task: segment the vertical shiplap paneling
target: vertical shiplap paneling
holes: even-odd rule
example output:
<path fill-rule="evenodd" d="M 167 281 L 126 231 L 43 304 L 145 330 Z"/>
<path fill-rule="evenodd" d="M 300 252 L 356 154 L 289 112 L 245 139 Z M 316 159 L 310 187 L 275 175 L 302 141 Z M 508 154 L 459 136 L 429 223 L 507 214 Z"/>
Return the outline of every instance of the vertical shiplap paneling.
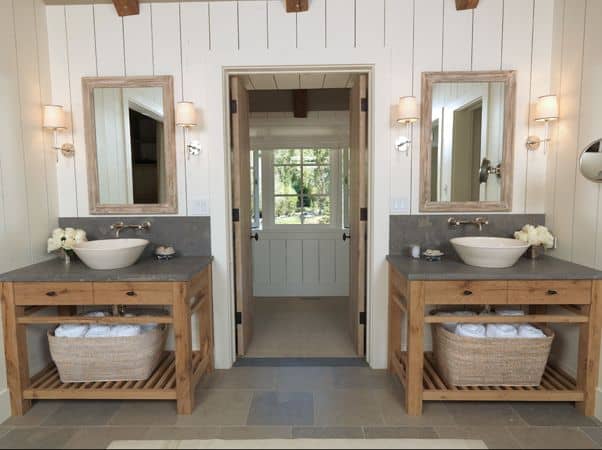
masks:
<path fill-rule="evenodd" d="M 335 240 L 319 240 L 319 259 L 320 275 L 319 273 L 320 284 L 334 284 L 336 280 L 336 259 Z"/>
<path fill-rule="evenodd" d="M 115 7 L 111 4 L 99 4 L 94 6 L 95 37 L 96 41 L 96 54 L 99 76 L 125 76 L 125 69 L 123 19 L 116 14 Z"/>
<path fill-rule="evenodd" d="M 253 243 L 252 253 L 253 255 L 253 276 L 255 285 L 266 285 L 270 283 L 270 268 L 269 264 L 270 254 L 270 242 L 261 240 Z"/>
<path fill-rule="evenodd" d="M 355 36 L 357 48 L 381 48 L 384 44 L 386 39 L 385 34 L 387 30 L 385 24 L 385 4 L 386 0 L 356 0 L 356 5 Z M 397 16 L 394 26 L 399 27 L 399 21 L 405 21 L 403 17 Z M 405 0 L 393 0 L 397 3 L 405 3 Z"/>
<path fill-rule="evenodd" d="M 290 50 L 296 48 L 297 44 L 297 15 L 293 14 L 287 13 L 285 9 L 284 3 L 277 0 L 268 0 L 268 46 L 270 50 Z"/>
<path fill-rule="evenodd" d="M 175 102 L 183 101 L 182 79 L 181 35 L 180 16 L 180 5 L 176 3 L 155 3 L 151 5 L 154 66 L 154 75 L 169 75 L 173 76 Z M 176 155 L 177 163 L 178 211 L 182 215 L 187 215 L 187 198 L 186 189 L 187 175 L 186 164 L 187 160 L 184 147 L 183 130 L 176 129 Z"/>
<path fill-rule="evenodd" d="M 575 208 L 574 197 L 577 165 L 576 158 L 578 154 L 579 130 L 579 118 L 581 99 L 580 91 L 583 71 L 583 51 L 585 12 L 586 0 L 571 0 L 565 10 L 562 67 L 561 65 L 562 76 L 560 90 L 560 115 L 562 119 L 559 123 L 559 134 L 555 151 L 557 155 L 555 186 L 555 211 L 554 230 L 561 244 L 555 255 L 564 259 L 570 259 L 572 255 L 574 214 Z"/>
<path fill-rule="evenodd" d="M 16 33 L 14 19 L 13 2 L 4 0 L 0 2 L 0 60 L 2 61 L 3 73 L 0 79 L 0 94 L 3 106 L 0 110 L 0 121 L 3 125 L 3 144 L 0 148 L 0 160 L 2 172 L 2 194 L 4 202 L 4 227 L 3 242 L 5 253 L 11 257 L 1 259 L 0 266 L 4 271 L 31 263 L 31 248 L 29 240 L 29 219 L 27 187 L 21 123 L 21 107 L 19 95 L 20 91 L 19 87 Z"/>
<path fill-rule="evenodd" d="M 233 51 L 238 49 L 239 41 L 238 27 L 239 29 L 238 5 L 238 1 L 223 1 L 219 2 L 209 2 L 210 25 L 211 35 L 210 40 L 211 46 L 211 50 L 218 51 Z"/>
<path fill-rule="evenodd" d="M 390 144 L 391 152 L 390 175 L 391 182 L 390 193 L 390 212 L 396 214 L 409 214 L 411 209 L 412 175 L 412 154 L 406 154 L 393 150 L 397 137 L 406 135 L 405 128 L 397 124 L 397 106 L 399 98 L 403 96 L 418 95 L 417 87 L 420 82 L 420 78 L 415 79 L 415 74 L 413 70 L 414 52 L 414 0 L 386 0 L 386 46 L 391 49 L 392 58 L 391 75 L 392 84 L 391 89 L 391 133 Z M 419 123 L 413 126 L 414 137 L 419 134 Z"/>
<path fill-rule="evenodd" d="M 17 60 L 18 66 L 20 109 L 20 128 L 26 175 L 27 206 L 29 218 L 29 235 L 33 261 L 38 261 L 46 256 L 46 241 L 50 229 L 46 180 L 45 153 L 42 122 L 40 79 L 41 72 L 39 66 L 37 42 L 35 31 L 37 27 L 34 0 L 14 2 L 14 12 Z"/>
<path fill-rule="evenodd" d="M 151 20 L 151 4 L 140 4 L 140 15 L 127 16 L 123 18 L 124 28 L 125 68 L 127 76 L 144 76 L 153 75 L 153 42 Z"/>
<path fill-rule="evenodd" d="M 257 51 L 266 49 L 268 44 L 267 32 L 268 33 L 267 19 L 268 21 L 267 0 L 254 0 L 239 2 L 238 8 L 239 20 L 239 46 L 240 50 Z"/>
<path fill-rule="evenodd" d="M 581 91 L 580 126 L 577 152 L 575 158 L 578 164 L 580 152 L 595 140 L 602 138 L 602 132 L 600 119 L 602 114 L 602 64 L 600 63 L 602 36 L 600 25 L 602 18 L 602 2 L 588 0 L 585 14 L 585 33 L 583 57 L 583 71 Z M 587 180 L 578 170 L 574 197 L 575 205 L 573 233 L 572 261 L 592 267 L 598 266 L 597 255 L 602 241 L 601 224 L 599 220 L 600 185 Z M 594 245 L 592 245 L 592 237 L 596 237 Z"/>
<path fill-rule="evenodd" d="M 203 65 L 209 51 L 209 17 L 208 2 L 186 2 L 181 4 L 182 40 L 182 54 L 183 100 L 194 102 L 198 109 L 199 125 L 189 130 L 189 139 L 200 143 L 203 150 L 199 156 L 187 160 L 187 202 L 189 215 L 209 215 L 210 173 L 208 169 L 209 145 L 206 125 L 203 112 L 206 110 L 207 98 L 206 90 L 209 88 L 203 80 Z"/>
<path fill-rule="evenodd" d="M 531 80 L 533 25 L 533 14 L 534 0 L 505 0 L 504 19 L 502 66 L 504 70 L 517 70 L 517 94 L 514 153 L 513 212 L 519 213 L 524 212 L 526 203 L 525 188 L 527 180 L 527 153 L 525 149 L 525 138 L 528 134 L 529 128 Z"/>
<path fill-rule="evenodd" d="M 472 50 L 473 10 L 460 11 L 456 11 L 455 0 L 444 0 L 444 19 L 443 42 L 443 71 L 466 71 L 471 70 L 472 60 Z"/>
<path fill-rule="evenodd" d="M 554 9 L 549 7 L 549 0 L 535 0 L 533 38 L 533 50 L 531 84 L 531 100 L 529 122 L 529 135 L 535 135 L 544 136 L 544 126 L 532 119 L 538 97 L 552 93 L 550 74 L 552 73 L 553 43 L 549 36 L 553 36 L 554 18 Z M 541 151 L 527 151 L 527 175 L 525 188 L 526 202 L 526 211 L 530 213 L 545 213 L 545 208 L 547 155 Z M 520 151 L 524 151 L 525 147 L 518 147 Z"/>
<path fill-rule="evenodd" d="M 286 241 L 286 282 L 290 285 L 301 285 L 303 281 L 303 257 L 302 240 L 294 239 L 290 239 Z"/>
<path fill-rule="evenodd" d="M 72 108 L 71 103 L 71 89 L 69 73 L 69 61 L 66 24 L 66 12 L 64 6 L 47 6 L 46 15 L 48 34 L 48 44 L 49 54 L 52 104 L 63 105 L 67 116 L 67 130 L 60 131 L 60 138 L 67 142 L 73 142 L 73 133 L 71 117 Z M 58 162 L 53 154 L 51 160 L 56 164 L 57 176 L 57 196 L 59 215 L 63 217 L 74 217 L 78 215 L 75 167 L 75 158 L 59 158 Z M 49 142 L 53 143 L 52 133 L 47 132 Z"/>
<path fill-rule="evenodd" d="M 352 276 L 349 272 L 349 247 L 347 243 L 341 240 L 336 240 L 335 243 L 336 260 L 335 275 L 335 279 L 337 283 L 345 282 L 349 286 L 349 281 Z"/>
<path fill-rule="evenodd" d="M 319 281 L 319 273 L 320 269 L 319 264 L 315 264 L 319 259 L 318 240 L 312 239 L 314 240 L 304 240 L 302 245 L 303 263 L 303 283 L 308 284 L 317 284 Z"/>
<path fill-rule="evenodd" d="M 324 0 L 326 9 L 326 47 L 331 49 L 352 48 L 355 46 L 355 0 Z"/>
<path fill-rule="evenodd" d="M 502 54 L 502 34 L 504 2 L 499 0 L 481 0 L 477 9 L 474 10 L 473 40 L 473 51 L 472 62 L 473 70 L 498 70 L 501 68 Z"/>
<path fill-rule="evenodd" d="M 297 14 L 297 43 L 299 49 L 321 49 L 325 47 L 326 33 L 326 0 L 310 0 L 310 6 L 309 11 Z"/>
<path fill-rule="evenodd" d="M 86 156 L 85 149 L 85 128 L 83 110 L 83 97 L 81 83 L 82 77 L 97 76 L 97 70 L 94 33 L 95 33 L 93 7 L 92 5 L 74 5 L 66 7 L 66 19 L 69 61 L 72 108 L 72 121 L 73 143 L 75 147 L 75 167 L 77 192 L 81 194 L 77 196 L 78 213 L 81 217 L 89 214 L 89 207 Z M 76 195 L 74 190 L 72 195 Z"/>
<path fill-rule="evenodd" d="M 270 256 L 269 260 L 270 272 L 270 286 L 280 286 L 284 287 L 286 284 L 286 276 L 287 272 L 286 267 L 287 254 L 286 247 L 286 240 L 269 240 L 270 248 Z"/>
<path fill-rule="evenodd" d="M 419 99 L 422 93 L 421 84 L 421 76 L 424 71 L 441 71 L 443 59 L 443 34 L 444 0 L 421 0 L 415 2 L 414 64 L 415 94 Z M 418 129 L 414 134 L 414 141 L 412 151 L 412 213 L 418 213 L 419 209 L 420 155 L 420 137 Z"/>

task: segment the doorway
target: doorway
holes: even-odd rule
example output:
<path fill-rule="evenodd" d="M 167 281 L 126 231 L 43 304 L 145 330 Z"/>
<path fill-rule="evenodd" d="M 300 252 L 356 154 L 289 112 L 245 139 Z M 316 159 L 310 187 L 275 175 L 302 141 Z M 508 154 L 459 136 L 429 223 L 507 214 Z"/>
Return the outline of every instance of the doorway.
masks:
<path fill-rule="evenodd" d="M 235 275 L 237 355 L 251 357 L 345 357 L 365 355 L 368 164 L 368 74 L 330 72 L 264 73 L 231 75 L 230 87 L 232 187 Z"/>

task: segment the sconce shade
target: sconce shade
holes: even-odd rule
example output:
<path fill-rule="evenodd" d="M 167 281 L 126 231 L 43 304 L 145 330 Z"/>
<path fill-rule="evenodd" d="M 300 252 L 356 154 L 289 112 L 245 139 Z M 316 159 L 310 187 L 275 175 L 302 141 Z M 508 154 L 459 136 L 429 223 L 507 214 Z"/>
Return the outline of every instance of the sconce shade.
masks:
<path fill-rule="evenodd" d="M 410 96 L 400 98 L 398 109 L 398 116 L 397 121 L 400 123 L 412 123 L 418 121 L 420 118 L 419 106 L 416 97 Z"/>
<path fill-rule="evenodd" d="M 194 103 L 190 102 L 181 102 L 177 104 L 176 113 L 176 125 L 182 127 L 192 127 L 197 125 L 197 118 L 196 111 Z"/>
<path fill-rule="evenodd" d="M 64 111 L 63 106 L 55 105 L 44 105 L 43 126 L 44 128 L 53 129 L 62 129 L 66 128 L 66 119 Z"/>
<path fill-rule="evenodd" d="M 547 121 L 554 121 L 559 119 L 559 106 L 558 99 L 556 95 L 548 95 L 539 98 L 537 102 L 535 113 L 535 120 L 540 122 Z"/>

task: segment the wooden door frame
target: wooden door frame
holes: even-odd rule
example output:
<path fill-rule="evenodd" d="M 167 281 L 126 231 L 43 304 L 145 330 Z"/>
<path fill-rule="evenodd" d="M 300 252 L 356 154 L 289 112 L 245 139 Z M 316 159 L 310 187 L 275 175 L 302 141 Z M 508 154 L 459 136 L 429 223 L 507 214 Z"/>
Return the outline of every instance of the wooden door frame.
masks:
<path fill-rule="evenodd" d="M 233 173 L 231 157 L 231 146 L 232 120 L 230 109 L 230 81 L 232 76 L 242 76 L 252 74 L 305 73 L 351 73 L 367 75 L 368 79 L 368 106 L 369 110 L 366 135 L 367 135 L 367 144 L 368 166 L 364 168 L 369 181 L 368 186 L 367 198 L 369 215 L 368 227 L 371 227 L 372 209 L 373 179 L 372 168 L 374 153 L 374 138 L 373 131 L 375 127 L 373 110 L 374 104 L 373 99 L 374 65 L 353 65 L 336 67 L 307 65 L 290 67 L 272 66 L 263 66 L 259 68 L 251 66 L 243 67 L 233 67 L 223 68 L 223 77 L 225 89 L 224 94 L 226 117 L 226 163 L 228 177 L 226 187 L 228 206 L 228 211 L 232 211 L 233 182 L 232 177 Z M 365 294 L 366 298 L 364 336 L 366 343 L 362 358 L 369 361 L 371 349 L 369 343 L 372 324 L 369 316 L 371 309 L 372 296 L 370 294 L 371 277 L 368 269 L 365 273 Z M 236 291 L 234 267 L 236 266 L 234 247 L 234 239 L 230 239 L 228 247 L 231 258 L 229 277 L 231 296 L 233 304 L 231 325 L 232 335 L 232 342 L 236 343 L 237 324 L 236 311 Z M 370 266 L 370 259 L 373 242 L 373 234 L 368 232 L 366 248 L 366 267 Z M 234 222 L 231 216 L 228 222 L 230 229 L 234 230 Z M 235 362 L 239 357 L 238 352 L 233 348 Z"/>

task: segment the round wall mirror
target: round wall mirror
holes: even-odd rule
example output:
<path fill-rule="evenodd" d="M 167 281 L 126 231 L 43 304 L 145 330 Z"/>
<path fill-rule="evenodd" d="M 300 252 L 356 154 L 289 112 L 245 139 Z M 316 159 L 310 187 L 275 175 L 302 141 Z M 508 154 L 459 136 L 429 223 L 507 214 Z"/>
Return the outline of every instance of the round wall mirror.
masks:
<path fill-rule="evenodd" d="M 583 152 L 580 159 L 580 170 L 584 177 L 594 182 L 602 183 L 602 138 L 589 145 Z"/>

